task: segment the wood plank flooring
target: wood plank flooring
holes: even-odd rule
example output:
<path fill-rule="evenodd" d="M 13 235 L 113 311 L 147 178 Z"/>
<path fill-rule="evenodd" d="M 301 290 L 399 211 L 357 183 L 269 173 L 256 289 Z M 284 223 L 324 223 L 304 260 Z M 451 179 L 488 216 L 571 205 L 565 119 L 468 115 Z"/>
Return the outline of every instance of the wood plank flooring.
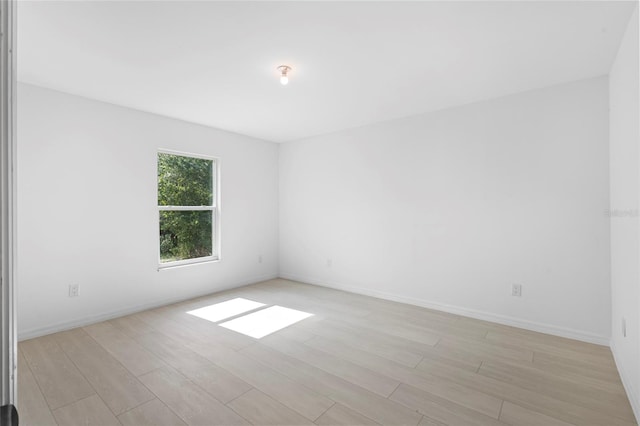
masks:
<path fill-rule="evenodd" d="M 362 425 L 483 426 L 492 425 L 553 426 L 582 425 L 624 426 L 637 425 L 609 348 L 363 296 L 277 279 L 199 298 L 84 327 L 26 341 L 19 343 L 18 404 L 21 425 L 308 425 Z M 276 305 L 306 312 L 314 315 L 259 340 L 243 335 L 206 320 L 186 312 L 239 297 L 267 304 L 259 310 Z"/>

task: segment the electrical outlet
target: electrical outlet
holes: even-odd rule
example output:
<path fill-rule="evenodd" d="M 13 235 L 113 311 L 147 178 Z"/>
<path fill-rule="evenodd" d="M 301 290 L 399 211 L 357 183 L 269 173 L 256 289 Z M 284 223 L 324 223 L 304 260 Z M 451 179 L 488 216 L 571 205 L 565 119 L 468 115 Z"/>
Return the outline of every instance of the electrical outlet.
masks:
<path fill-rule="evenodd" d="M 330 258 L 328 258 L 326 262 L 327 267 L 331 268 L 332 266 L 332 259 Z"/>
<path fill-rule="evenodd" d="M 623 338 L 624 337 L 626 337 L 626 318 L 624 317 L 622 317 L 621 325 L 622 331 Z"/>
<path fill-rule="evenodd" d="M 71 284 L 73 285 L 69 285 L 69 297 L 75 297 L 79 296 L 79 285 L 77 284 Z"/>
<path fill-rule="evenodd" d="M 512 284 L 511 293 L 511 295 L 517 297 L 521 297 L 522 293 L 522 286 L 519 284 Z"/>
<path fill-rule="evenodd" d="M 262 263 L 263 262 L 263 258 L 262 255 L 259 255 L 258 258 L 258 263 Z"/>

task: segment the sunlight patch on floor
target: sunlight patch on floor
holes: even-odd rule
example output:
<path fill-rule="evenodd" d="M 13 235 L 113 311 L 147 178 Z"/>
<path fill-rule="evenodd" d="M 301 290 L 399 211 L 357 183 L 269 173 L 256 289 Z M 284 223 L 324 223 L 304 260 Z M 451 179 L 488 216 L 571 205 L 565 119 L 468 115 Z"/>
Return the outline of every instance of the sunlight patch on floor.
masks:
<path fill-rule="evenodd" d="M 242 298 L 237 298 L 186 312 L 189 314 L 213 322 L 217 322 L 264 306 L 266 304 Z"/>
<path fill-rule="evenodd" d="M 300 321 L 314 315 L 312 314 L 279 306 L 274 306 L 219 324 L 219 325 L 226 328 L 258 339 L 273 333 Z"/>

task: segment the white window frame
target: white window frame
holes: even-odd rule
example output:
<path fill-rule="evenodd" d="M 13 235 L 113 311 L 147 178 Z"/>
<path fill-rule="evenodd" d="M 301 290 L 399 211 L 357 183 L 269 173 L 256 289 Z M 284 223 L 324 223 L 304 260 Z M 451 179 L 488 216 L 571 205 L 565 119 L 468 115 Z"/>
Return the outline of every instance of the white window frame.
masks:
<path fill-rule="evenodd" d="M 157 168 L 159 154 L 166 154 L 208 160 L 212 161 L 212 188 L 213 194 L 211 206 L 157 206 L 158 210 L 157 221 L 158 219 L 158 233 L 156 237 L 158 260 L 158 270 L 211 262 L 216 262 L 221 259 L 220 252 L 220 164 L 220 159 L 216 157 L 166 149 L 158 149 L 155 159 Z M 160 256 L 160 242 L 159 233 L 160 213 L 163 211 L 212 211 L 212 255 L 203 257 L 167 262 L 162 262 Z M 156 176 L 156 204 L 158 199 L 158 180 Z"/>

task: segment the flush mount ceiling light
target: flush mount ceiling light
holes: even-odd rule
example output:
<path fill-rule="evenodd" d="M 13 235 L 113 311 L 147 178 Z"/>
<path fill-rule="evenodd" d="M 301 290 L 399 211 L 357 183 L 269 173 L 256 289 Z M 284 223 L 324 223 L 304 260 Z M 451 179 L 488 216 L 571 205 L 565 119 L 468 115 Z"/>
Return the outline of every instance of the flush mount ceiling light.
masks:
<path fill-rule="evenodd" d="M 290 66 L 286 65 L 282 65 L 278 67 L 277 68 L 277 69 L 280 73 L 280 82 L 283 86 L 288 84 L 288 74 L 291 70 L 292 69 Z"/>

